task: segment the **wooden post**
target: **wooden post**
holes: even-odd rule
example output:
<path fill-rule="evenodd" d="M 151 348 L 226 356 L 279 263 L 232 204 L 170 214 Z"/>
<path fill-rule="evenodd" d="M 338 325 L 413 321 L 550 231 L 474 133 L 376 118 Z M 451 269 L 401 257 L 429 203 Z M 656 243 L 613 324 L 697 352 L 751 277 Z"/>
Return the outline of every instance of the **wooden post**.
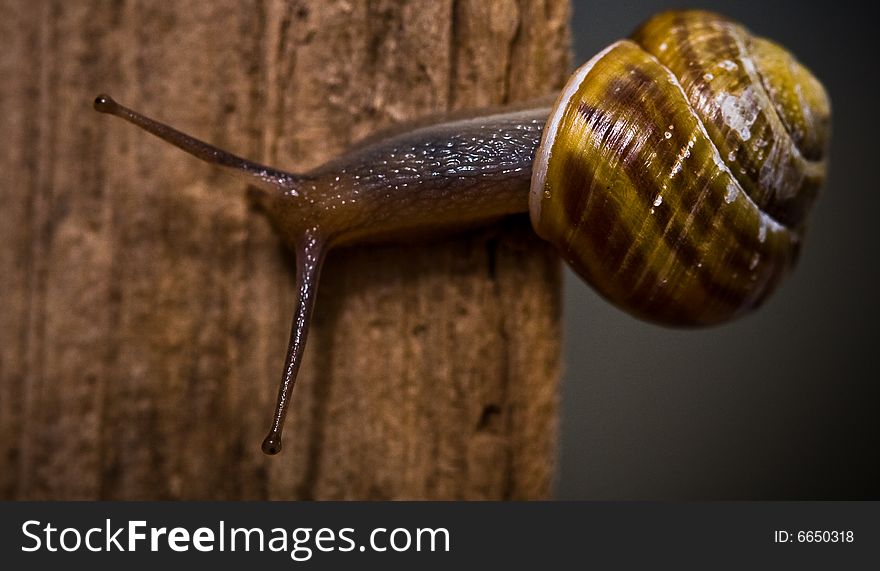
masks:
<path fill-rule="evenodd" d="M 5 499 L 546 498 L 550 492 L 556 453 L 556 405 L 559 370 L 560 265 L 552 251 L 533 236 L 524 216 L 438 242 L 353 248 L 332 253 L 325 269 L 311 339 L 287 424 L 285 451 L 271 459 L 260 452 L 284 355 L 293 298 L 292 263 L 262 215 L 248 205 L 242 184 L 117 120 L 93 113 L 90 100 L 99 91 L 239 154 L 293 170 L 313 167 L 377 128 L 434 112 L 526 99 L 560 88 L 569 65 L 567 0 L 470 0 L 383 2 L 319 0 L 301 2 L 217 0 L 155 3 L 56 0 L 23 4 L 4 1 L 0 30 L 0 128 L 5 140 L 0 159 L 0 297 L 0 497 Z"/>

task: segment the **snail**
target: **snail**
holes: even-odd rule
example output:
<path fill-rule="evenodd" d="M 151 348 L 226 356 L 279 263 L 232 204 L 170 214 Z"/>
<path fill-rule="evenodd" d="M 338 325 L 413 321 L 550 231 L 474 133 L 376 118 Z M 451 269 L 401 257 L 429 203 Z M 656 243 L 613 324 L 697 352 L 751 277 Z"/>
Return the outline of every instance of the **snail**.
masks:
<path fill-rule="evenodd" d="M 609 301 L 640 318 L 672 326 L 707 326 L 727 321 L 760 306 L 798 259 L 807 214 L 825 177 L 830 114 L 829 99 L 820 83 L 782 47 L 717 14 L 700 11 L 661 12 L 637 28 L 630 38 L 612 44 L 576 70 L 552 105 L 507 109 L 424 125 L 362 145 L 312 171 L 300 175 L 261 165 L 228 153 L 120 105 L 105 94 L 94 99 L 95 110 L 122 118 L 203 160 L 227 168 L 244 177 L 296 259 L 298 298 L 276 406 L 262 449 L 267 454 L 279 453 L 284 421 L 304 349 L 323 260 L 332 247 L 366 240 L 387 239 L 472 225 L 528 210 L 535 233 L 555 246 L 571 267 Z"/>

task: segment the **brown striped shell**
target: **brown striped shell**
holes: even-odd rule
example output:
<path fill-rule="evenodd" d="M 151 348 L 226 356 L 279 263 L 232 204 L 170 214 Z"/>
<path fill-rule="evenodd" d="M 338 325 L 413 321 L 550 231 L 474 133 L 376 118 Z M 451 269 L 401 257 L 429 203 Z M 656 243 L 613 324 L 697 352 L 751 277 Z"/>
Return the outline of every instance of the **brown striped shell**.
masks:
<path fill-rule="evenodd" d="M 561 94 L 547 124 L 535 163 L 530 198 L 531 218 L 537 233 L 558 247 L 572 267 L 605 297 L 638 317 L 670 325 L 710 325 L 730 319 L 761 305 L 797 260 L 806 215 L 824 178 L 830 114 L 828 99 L 820 83 L 783 48 L 753 35 L 736 23 L 710 12 L 689 11 L 662 13 L 642 25 L 629 40 L 618 41 L 577 70 Z"/>

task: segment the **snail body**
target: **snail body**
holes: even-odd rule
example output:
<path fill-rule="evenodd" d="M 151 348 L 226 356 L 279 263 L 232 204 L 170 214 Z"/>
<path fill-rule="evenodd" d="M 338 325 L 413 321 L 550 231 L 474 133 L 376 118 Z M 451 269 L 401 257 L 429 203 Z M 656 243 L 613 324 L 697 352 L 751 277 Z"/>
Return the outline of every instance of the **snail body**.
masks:
<path fill-rule="evenodd" d="M 502 111 L 425 125 L 359 147 L 305 174 L 288 173 L 236 157 L 128 109 L 101 95 L 95 101 L 95 109 L 120 116 L 202 159 L 231 169 L 248 180 L 277 230 L 296 255 L 298 297 L 277 406 L 262 450 L 268 454 L 280 452 L 283 423 L 305 344 L 322 263 L 328 250 L 339 245 L 470 226 L 514 213 L 529 212 L 536 233 L 556 246 L 569 264 L 604 297 L 640 318 L 672 326 L 696 326 L 722 323 L 758 307 L 793 267 L 800 248 L 807 214 L 824 176 L 830 112 L 826 94 L 817 80 L 784 49 L 713 13 L 689 11 L 661 13 L 638 28 L 631 38 L 611 45 L 576 71 L 553 104 Z"/>

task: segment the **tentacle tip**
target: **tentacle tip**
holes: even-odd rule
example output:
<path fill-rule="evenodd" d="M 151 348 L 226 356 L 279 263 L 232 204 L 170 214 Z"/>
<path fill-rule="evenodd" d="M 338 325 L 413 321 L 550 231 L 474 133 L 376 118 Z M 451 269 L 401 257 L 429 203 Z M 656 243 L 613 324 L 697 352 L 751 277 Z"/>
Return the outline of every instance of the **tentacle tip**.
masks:
<path fill-rule="evenodd" d="M 264 454 L 269 455 L 277 455 L 281 451 L 282 447 L 281 435 L 279 433 L 271 432 L 266 437 L 263 442 L 261 447 Z"/>
<path fill-rule="evenodd" d="M 104 113 L 112 113 L 118 106 L 114 99 L 107 94 L 101 93 L 94 98 L 93 107 L 96 111 Z"/>

